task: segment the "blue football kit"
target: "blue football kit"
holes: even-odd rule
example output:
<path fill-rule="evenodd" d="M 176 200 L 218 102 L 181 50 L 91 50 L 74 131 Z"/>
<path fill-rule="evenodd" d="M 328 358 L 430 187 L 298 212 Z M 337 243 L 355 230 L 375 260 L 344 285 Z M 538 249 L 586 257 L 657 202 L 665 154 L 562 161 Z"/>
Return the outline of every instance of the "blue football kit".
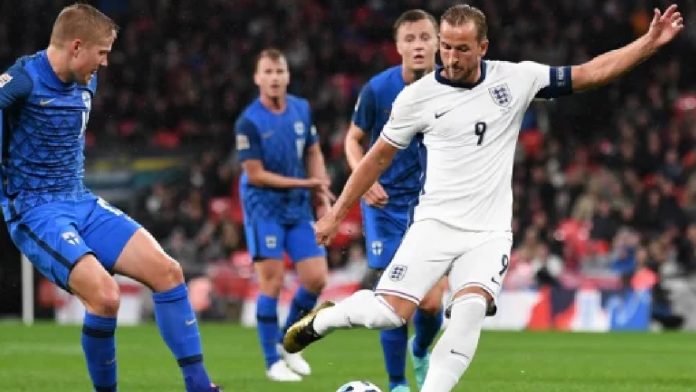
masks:
<path fill-rule="evenodd" d="M 312 225 L 314 219 L 311 206 L 311 196 L 309 188 L 275 188 L 254 186 L 249 181 L 245 172 L 240 179 L 240 192 L 244 214 L 245 231 L 249 252 L 254 260 L 269 259 L 282 259 L 285 250 L 294 262 L 313 257 L 326 255 L 324 249 L 316 243 L 315 235 Z M 250 159 L 256 159 L 261 161 L 265 170 L 287 177 L 306 178 L 305 157 L 306 149 L 318 142 L 316 132 L 312 124 L 308 101 L 288 94 L 286 111 L 279 114 L 273 113 L 263 106 L 258 98 L 242 112 L 235 125 L 238 158 L 240 162 Z"/>
<path fill-rule="evenodd" d="M 382 208 L 369 206 L 364 200 L 361 201 L 368 265 L 374 269 L 385 269 L 393 257 L 408 226 L 410 210 L 417 199 L 421 188 L 421 179 L 422 167 L 420 161 L 419 141 L 415 138 L 406 149 L 398 151 L 391 164 L 382 174 L 378 180 L 389 197 L 387 205 Z M 365 132 L 369 137 L 370 147 L 378 139 L 382 129 L 388 120 L 393 102 L 398 94 L 405 86 L 401 66 L 394 66 L 376 75 L 363 87 L 353 113 L 352 122 Z"/>
<path fill-rule="evenodd" d="M 84 185 L 84 136 L 92 101 L 97 85 L 96 74 L 87 85 L 62 82 L 51 68 L 45 50 L 21 58 L 0 77 L 0 109 L 2 113 L 2 174 L 3 214 L 14 243 L 46 278 L 67 290 L 69 275 L 77 260 L 91 252 L 110 271 L 127 242 L 140 225 L 125 214 L 90 192 Z"/>

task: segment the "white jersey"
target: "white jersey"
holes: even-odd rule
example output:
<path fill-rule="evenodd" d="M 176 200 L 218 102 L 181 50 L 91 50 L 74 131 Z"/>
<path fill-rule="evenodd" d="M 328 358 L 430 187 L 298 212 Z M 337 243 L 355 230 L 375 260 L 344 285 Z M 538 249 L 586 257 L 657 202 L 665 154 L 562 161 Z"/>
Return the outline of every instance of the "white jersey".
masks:
<path fill-rule="evenodd" d="M 481 66 L 481 79 L 475 84 L 469 85 L 454 83 L 442 77 L 439 68 L 404 89 L 394 102 L 390 119 L 384 127 L 381 137 L 390 144 L 401 149 L 406 147 L 414 136 L 422 134 L 425 153 L 425 175 L 423 188 L 414 212 L 414 221 L 433 219 L 463 230 L 474 231 L 511 230 L 512 208 L 512 191 L 511 186 L 514 154 L 519 131 L 527 107 L 536 96 L 552 97 L 571 92 L 569 67 L 557 68 L 530 62 L 514 63 L 498 61 L 482 61 Z"/>

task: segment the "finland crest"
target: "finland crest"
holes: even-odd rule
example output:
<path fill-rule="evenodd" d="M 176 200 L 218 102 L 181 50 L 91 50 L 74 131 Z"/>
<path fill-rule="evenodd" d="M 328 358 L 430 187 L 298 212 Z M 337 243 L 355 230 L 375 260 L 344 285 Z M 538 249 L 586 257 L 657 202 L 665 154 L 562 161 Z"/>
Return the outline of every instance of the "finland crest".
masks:
<path fill-rule="evenodd" d="M 499 85 L 489 88 L 489 92 L 495 103 L 500 106 L 504 107 L 508 107 L 512 101 L 512 96 L 509 87 L 504 83 Z"/>
<path fill-rule="evenodd" d="M 405 276 L 407 270 L 407 266 L 405 265 L 399 264 L 395 264 L 391 266 L 391 271 L 390 269 L 389 276 L 390 280 L 395 281 L 401 281 Z"/>

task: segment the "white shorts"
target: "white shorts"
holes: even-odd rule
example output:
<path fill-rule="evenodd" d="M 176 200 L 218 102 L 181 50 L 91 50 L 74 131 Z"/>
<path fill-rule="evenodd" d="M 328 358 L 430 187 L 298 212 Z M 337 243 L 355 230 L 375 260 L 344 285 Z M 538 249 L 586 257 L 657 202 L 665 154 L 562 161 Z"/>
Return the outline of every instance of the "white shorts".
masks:
<path fill-rule="evenodd" d="M 508 269 L 512 242 L 512 233 L 508 231 L 463 231 L 434 220 L 424 220 L 413 223 L 407 232 L 393 259 L 383 274 L 375 290 L 379 294 L 398 296 L 419 304 L 425 295 L 441 277 L 448 275 L 451 292 L 455 294 L 467 286 L 477 286 L 483 288 L 495 299 L 500 291 L 502 282 Z"/>

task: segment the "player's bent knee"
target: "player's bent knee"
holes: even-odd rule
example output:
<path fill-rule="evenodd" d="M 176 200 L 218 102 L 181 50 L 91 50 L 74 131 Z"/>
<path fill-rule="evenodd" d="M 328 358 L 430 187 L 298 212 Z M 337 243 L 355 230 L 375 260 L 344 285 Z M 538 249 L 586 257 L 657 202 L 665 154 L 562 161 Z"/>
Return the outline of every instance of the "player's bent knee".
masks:
<path fill-rule="evenodd" d="M 324 276 L 315 276 L 317 277 L 313 277 L 313 279 L 309 281 L 304 283 L 303 286 L 310 292 L 317 294 L 321 293 L 321 292 L 324 288 L 326 284 L 326 277 Z"/>
<path fill-rule="evenodd" d="M 181 284 L 184 282 L 184 276 L 182 268 L 178 262 L 165 254 L 164 254 L 156 261 L 158 267 L 151 271 L 150 276 L 146 277 L 147 283 L 154 291 L 159 292 L 168 290 Z"/>
<path fill-rule="evenodd" d="M 431 291 L 421 302 L 418 307 L 419 307 L 420 311 L 424 312 L 431 315 L 436 315 L 441 311 L 442 307 L 442 299 L 440 291 L 436 293 Z"/>
<path fill-rule="evenodd" d="M 84 296 L 85 306 L 90 313 L 102 316 L 116 316 L 120 305 L 120 291 L 117 283 L 112 279 L 110 279 L 104 283 L 99 285 L 98 289 L 91 292 Z"/>
<path fill-rule="evenodd" d="M 372 290 L 360 290 L 344 301 L 352 310 L 349 316 L 351 324 L 364 326 L 373 329 L 390 329 L 400 327 L 406 323 L 406 318 L 399 315 L 392 306 L 382 296 L 376 295 Z"/>

